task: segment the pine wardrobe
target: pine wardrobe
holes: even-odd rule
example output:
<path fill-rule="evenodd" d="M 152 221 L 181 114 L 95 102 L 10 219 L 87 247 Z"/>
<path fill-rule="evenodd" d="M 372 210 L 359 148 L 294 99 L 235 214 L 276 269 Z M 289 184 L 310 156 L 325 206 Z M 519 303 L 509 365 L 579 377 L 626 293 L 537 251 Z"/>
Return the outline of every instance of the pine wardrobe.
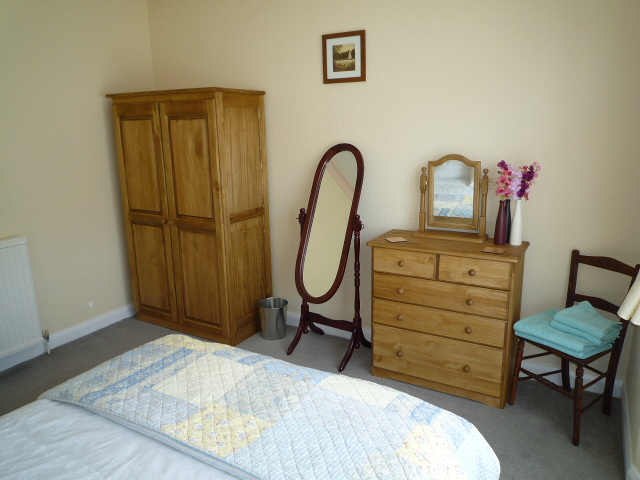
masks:
<path fill-rule="evenodd" d="M 135 308 L 139 319 L 227 344 L 236 345 L 260 330 L 258 300 L 272 295 L 266 144 L 265 139 L 264 92 L 213 88 L 108 94 L 112 101 L 125 223 Z"/>

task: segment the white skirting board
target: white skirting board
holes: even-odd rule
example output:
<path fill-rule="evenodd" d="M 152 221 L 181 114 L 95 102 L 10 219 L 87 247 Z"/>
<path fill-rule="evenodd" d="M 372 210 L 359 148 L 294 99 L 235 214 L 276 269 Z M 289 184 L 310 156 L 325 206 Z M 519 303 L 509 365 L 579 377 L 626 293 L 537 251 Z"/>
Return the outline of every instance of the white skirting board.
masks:
<path fill-rule="evenodd" d="M 640 474 L 633 463 L 633 455 L 632 446 L 633 446 L 631 429 L 628 404 L 628 398 L 625 386 L 623 384 L 621 397 L 622 409 L 623 441 L 623 445 L 625 473 L 625 480 L 640 480 Z"/>
<path fill-rule="evenodd" d="M 128 305 L 112 311 L 56 333 L 50 334 L 50 348 L 53 349 L 60 346 L 106 327 L 110 325 L 135 315 L 135 310 L 133 305 Z M 35 345 L 8 356 L 0 359 L 0 371 L 3 371 L 21 363 L 46 353 L 46 346 L 44 340 L 36 345 Z"/>
<path fill-rule="evenodd" d="M 135 315 L 134 305 L 127 305 L 75 326 L 50 335 L 50 348 L 52 349 L 89 334 L 115 323 Z M 42 343 L 23 350 L 15 354 L 0 359 L 0 372 L 46 352 L 44 341 Z M 530 362 L 523 362 L 523 367 L 535 373 L 540 373 L 548 370 L 548 366 Z M 297 327 L 299 323 L 300 313 L 288 311 L 286 323 L 291 326 Z M 345 331 L 323 326 L 328 335 L 350 338 L 350 334 Z M 613 396 L 620 399 L 623 380 L 615 380 Z M 600 394 L 604 387 L 604 380 L 593 386 L 589 390 Z M 371 340 L 371 328 L 362 328 L 366 339 Z M 596 377 L 585 372 L 584 377 L 585 384 L 591 381 Z M 550 381 L 560 382 L 560 374 L 548 377 Z M 571 372 L 572 383 L 576 373 Z"/>
<path fill-rule="evenodd" d="M 542 373 L 549 370 L 549 366 L 531 362 L 524 361 L 522 367 L 535 373 Z M 327 334 L 347 338 L 351 337 L 350 333 L 346 331 L 336 329 L 322 325 L 321 327 Z M 286 321 L 288 325 L 297 327 L 299 323 L 300 313 L 288 311 Z M 614 384 L 613 396 L 620 399 L 623 380 L 616 380 Z M 588 389 L 587 391 L 598 393 L 604 392 L 604 379 Z M 551 381 L 558 383 L 562 382 L 560 373 L 546 377 Z M 594 375 L 584 372 L 584 384 L 588 383 L 595 379 Z M 363 328 L 363 333 L 368 340 L 371 340 L 371 328 Z M 575 372 L 571 371 L 571 379 L 572 385 L 575 380 Z"/>

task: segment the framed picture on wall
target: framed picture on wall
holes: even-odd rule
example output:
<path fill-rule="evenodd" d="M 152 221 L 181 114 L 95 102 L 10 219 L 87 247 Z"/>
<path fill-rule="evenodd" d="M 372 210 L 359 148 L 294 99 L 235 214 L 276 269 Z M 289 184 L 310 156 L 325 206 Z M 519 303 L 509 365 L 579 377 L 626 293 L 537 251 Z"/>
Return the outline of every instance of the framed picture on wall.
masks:
<path fill-rule="evenodd" d="M 366 63 L 365 30 L 356 31 L 324 35 L 322 36 L 323 48 L 323 63 L 324 83 L 336 83 L 366 81 Z"/>

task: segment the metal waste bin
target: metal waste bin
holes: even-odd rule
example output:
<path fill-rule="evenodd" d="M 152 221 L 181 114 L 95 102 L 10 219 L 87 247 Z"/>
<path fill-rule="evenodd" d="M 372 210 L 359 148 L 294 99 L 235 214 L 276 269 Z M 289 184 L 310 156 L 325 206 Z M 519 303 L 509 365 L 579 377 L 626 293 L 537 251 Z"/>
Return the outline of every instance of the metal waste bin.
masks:
<path fill-rule="evenodd" d="M 286 316 L 288 301 L 282 298 L 271 297 L 260 300 L 257 304 L 260 308 L 261 332 L 262 338 L 269 340 L 278 340 L 284 338 L 286 334 Z"/>

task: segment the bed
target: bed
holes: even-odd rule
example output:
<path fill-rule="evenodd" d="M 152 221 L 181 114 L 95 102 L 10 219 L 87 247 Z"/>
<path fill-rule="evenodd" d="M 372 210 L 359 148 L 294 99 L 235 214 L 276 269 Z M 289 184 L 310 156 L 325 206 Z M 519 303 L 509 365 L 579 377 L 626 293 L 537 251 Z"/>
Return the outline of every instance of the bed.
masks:
<path fill-rule="evenodd" d="M 499 479 L 500 466 L 494 452 L 474 426 L 459 416 L 393 389 L 367 381 L 307 368 L 241 349 L 180 335 L 168 335 L 117 357 L 44 393 L 37 401 L 0 418 L 0 477 L 5 478 L 103 479 L 214 478 L 279 479 L 434 478 Z"/>

